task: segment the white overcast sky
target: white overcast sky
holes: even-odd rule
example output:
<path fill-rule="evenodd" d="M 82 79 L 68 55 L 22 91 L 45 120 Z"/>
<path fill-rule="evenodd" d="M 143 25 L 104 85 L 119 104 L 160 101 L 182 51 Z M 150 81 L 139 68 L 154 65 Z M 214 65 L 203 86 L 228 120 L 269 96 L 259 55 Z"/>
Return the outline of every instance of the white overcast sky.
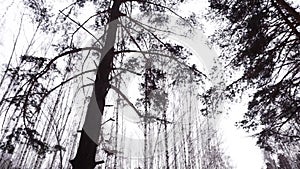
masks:
<path fill-rule="evenodd" d="M 237 169 L 259 169 L 264 168 L 263 156 L 259 148 L 255 144 L 255 139 L 251 138 L 248 133 L 246 133 L 242 130 L 238 129 L 234 126 L 235 122 L 242 118 L 242 114 L 246 112 L 247 106 L 245 102 L 228 105 L 231 109 L 231 110 L 223 114 L 220 122 L 219 127 L 222 132 L 224 142 L 223 147 L 225 151 L 231 158 L 232 162 Z M 0 13 L 0 64 L 3 65 L 8 62 L 8 58 L 11 53 L 14 40 L 17 34 L 18 27 L 21 19 L 20 17 L 22 12 L 20 9 L 22 2 L 21 0 L 9 1 L 5 0 L 1 0 Z M 192 11 L 199 15 L 205 12 L 205 8 L 208 8 L 208 3 L 204 0 L 193 0 L 185 4 L 180 8 L 184 13 Z M 18 51 L 24 51 L 24 47 L 26 46 L 24 42 L 29 41 L 25 37 L 30 35 L 33 29 L 32 25 L 26 21 L 24 21 L 23 28 L 21 33 L 22 39 L 17 45 Z M 203 24 L 206 31 L 206 35 L 210 35 L 213 31 L 216 25 L 206 22 L 203 23 Z M 1 69 L 2 71 L 4 68 L 2 65 Z M 65 7 L 60 5 L 62 9 Z"/>

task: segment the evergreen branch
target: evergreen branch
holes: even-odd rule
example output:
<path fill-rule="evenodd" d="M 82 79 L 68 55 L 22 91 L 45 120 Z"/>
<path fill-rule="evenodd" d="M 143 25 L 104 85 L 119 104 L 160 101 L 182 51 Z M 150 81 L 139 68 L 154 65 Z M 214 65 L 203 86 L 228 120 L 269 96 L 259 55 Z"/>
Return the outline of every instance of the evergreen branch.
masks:
<path fill-rule="evenodd" d="M 140 118 L 152 119 L 156 119 L 155 120 L 167 123 L 172 123 L 172 122 L 165 120 L 155 116 L 151 116 L 147 115 L 146 117 L 146 115 L 142 115 L 128 98 L 125 94 L 121 92 L 118 88 L 112 85 L 110 85 L 111 90 L 112 89 L 121 96 L 122 96 L 122 97 L 127 103 L 136 113 Z"/>

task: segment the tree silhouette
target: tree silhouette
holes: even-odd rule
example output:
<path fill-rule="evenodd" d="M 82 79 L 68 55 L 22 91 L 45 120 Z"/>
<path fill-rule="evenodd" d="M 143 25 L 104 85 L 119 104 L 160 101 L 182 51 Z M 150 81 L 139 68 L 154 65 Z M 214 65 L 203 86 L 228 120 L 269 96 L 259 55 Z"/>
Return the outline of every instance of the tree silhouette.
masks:
<path fill-rule="evenodd" d="M 217 0 L 219 1 L 210 1 L 210 7 L 217 15 L 228 20 L 228 24 L 223 30 L 216 35 L 214 40 L 222 47 L 224 52 L 222 56 L 232 68 L 243 72 L 243 75 L 227 87 L 228 95 L 233 98 L 237 93 L 246 89 L 255 88 L 257 89 L 248 105 L 248 111 L 239 125 L 248 131 L 259 129 L 257 134 L 258 138 L 258 144 L 267 150 L 272 150 L 273 144 L 277 142 L 288 143 L 299 143 L 300 139 L 299 134 L 299 109 L 300 102 L 299 91 L 299 71 L 300 67 L 299 56 L 300 33 L 299 35 L 300 15 L 294 5 L 284 0 L 266 0 L 244 1 L 242 2 L 233 0 L 229 1 Z M 234 80 L 238 77 L 233 76 Z"/>

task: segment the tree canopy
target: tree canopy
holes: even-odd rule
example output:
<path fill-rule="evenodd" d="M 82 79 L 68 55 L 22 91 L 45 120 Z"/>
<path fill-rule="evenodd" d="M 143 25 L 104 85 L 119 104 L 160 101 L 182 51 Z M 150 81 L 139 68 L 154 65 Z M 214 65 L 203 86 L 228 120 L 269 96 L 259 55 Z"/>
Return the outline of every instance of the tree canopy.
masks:
<path fill-rule="evenodd" d="M 243 72 L 242 76 L 228 86 L 227 91 L 231 97 L 241 90 L 252 88 L 257 89 L 248 105 L 248 111 L 239 125 L 248 130 L 257 130 L 258 144 L 267 150 L 272 150 L 273 145 L 279 142 L 285 143 L 299 143 L 300 139 L 299 135 L 300 99 L 299 91 L 300 77 L 299 47 L 300 37 L 299 31 L 300 19 L 300 14 L 296 4 L 283 0 L 256 0 L 252 1 L 220 0 L 214 1 L 210 0 L 210 6 L 216 14 L 228 20 L 228 23 L 222 31 L 218 33 L 216 40 L 224 50 L 223 57 L 227 62 L 229 66 L 235 70 L 239 70 Z"/>

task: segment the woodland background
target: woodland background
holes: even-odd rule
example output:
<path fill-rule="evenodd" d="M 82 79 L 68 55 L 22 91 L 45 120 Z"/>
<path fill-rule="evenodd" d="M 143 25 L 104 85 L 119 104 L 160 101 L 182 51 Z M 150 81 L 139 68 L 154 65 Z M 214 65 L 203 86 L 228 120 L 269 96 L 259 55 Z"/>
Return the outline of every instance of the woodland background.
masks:
<path fill-rule="evenodd" d="M 105 168 L 188 168 L 206 168 L 210 169 L 235 168 L 234 163 L 222 145 L 223 139 L 219 124 L 221 118 L 226 114 L 236 113 L 229 108 L 240 102 L 247 104 L 247 110 L 243 115 L 243 119 L 236 122 L 236 127 L 246 130 L 256 141 L 263 154 L 264 160 L 262 168 L 273 169 L 300 169 L 300 95 L 299 91 L 300 75 L 300 8 L 298 2 L 290 0 L 210 0 L 204 3 L 208 6 L 202 12 L 192 11 L 193 1 L 183 0 L 93 0 L 61 1 L 24 0 L 6 2 L 2 7 L 0 44 L 1 48 L 0 105 L 0 168 L 65 168 L 82 169 Z M 218 57 L 214 59 L 210 70 L 205 69 L 205 64 L 195 61 L 196 55 L 192 48 L 168 37 L 177 33 L 169 25 L 176 25 L 185 31 L 184 36 L 192 39 L 196 29 L 209 36 L 203 42 L 211 49 L 217 51 Z M 187 9 L 187 3 L 191 8 Z"/>

